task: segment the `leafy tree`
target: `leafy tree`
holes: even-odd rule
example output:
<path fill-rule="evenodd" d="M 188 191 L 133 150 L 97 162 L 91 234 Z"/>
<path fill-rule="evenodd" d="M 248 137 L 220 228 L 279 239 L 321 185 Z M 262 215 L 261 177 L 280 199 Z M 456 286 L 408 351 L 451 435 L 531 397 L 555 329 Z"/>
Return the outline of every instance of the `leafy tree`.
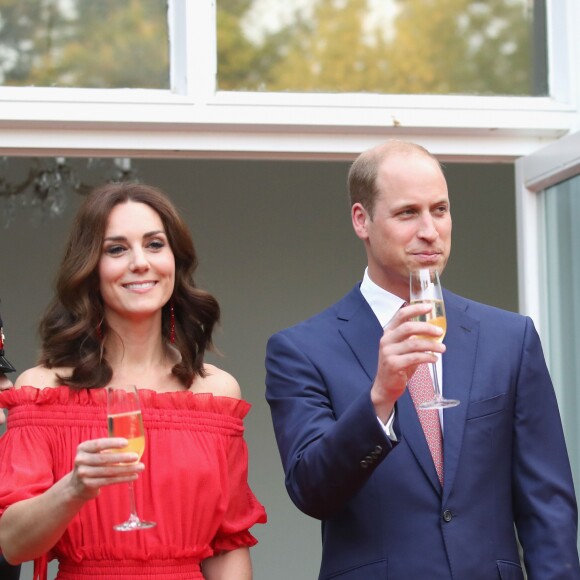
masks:
<path fill-rule="evenodd" d="M 278 73 L 279 67 L 284 58 L 287 46 L 291 38 L 296 37 L 295 26 L 282 26 L 275 32 L 266 35 L 262 42 L 250 41 L 244 28 L 244 18 L 252 6 L 253 0 L 217 0 L 217 46 L 218 68 L 218 88 L 222 90 L 270 90 L 271 83 Z"/>
<path fill-rule="evenodd" d="M 103 88 L 135 87 L 152 88 L 167 88 L 169 84 L 169 61 L 166 4 L 165 0 L 79 0 L 68 2 L 60 0 L 0 0 L 0 58 L 0 69 L 5 85 L 69 86 Z"/>
<path fill-rule="evenodd" d="M 242 88 L 261 87 L 266 90 L 279 91 L 371 92 L 393 94 L 531 94 L 531 16 L 525 0 L 394 0 L 396 15 L 390 27 L 385 21 L 374 20 L 369 0 L 313 0 L 309 11 L 296 10 L 294 22 L 280 30 L 276 39 L 268 35 L 261 45 L 255 44 L 253 50 L 248 39 L 244 54 L 253 54 L 254 62 L 267 62 L 265 55 L 274 52 L 270 66 L 253 68 L 260 78 L 254 81 L 248 68 L 240 67 L 236 74 L 243 79 Z M 242 15 L 238 13 L 238 23 L 232 22 L 230 28 L 243 37 L 243 31 L 239 24 Z M 221 0 L 219 4 L 236 3 L 232 0 Z M 228 88 L 238 89 L 234 79 Z M 245 0 L 244 12 L 250 7 Z"/>
<path fill-rule="evenodd" d="M 278 72 L 274 77 L 269 90 L 285 90 L 337 92 L 359 90 L 363 88 L 366 60 L 367 48 L 364 42 L 364 16 L 368 11 L 367 0 L 349 0 L 344 6 L 334 0 L 320 0 L 315 4 L 312 16 L 298 15 L 286 57 L 278 66 Z"/>
<path fill-rule="evenodd" d="M 77 1 L 78 17 L 75 39 L 64 47 L 57 71 L 61 77 L 68 75 L 75 79 L 76 86 L 89 87 L 110 87 L 169 88 L 169 48 L 166 1 L 162 0 L 83 0 Z"/>
<path fill-rule="evenodd" d="M 265 29 L 259 39 L 249 34 L 246 24 L 248 12 L 259 7 L 258 0 L 217 0 L 218 89 L 223 90 L 242 90 L 323 92 L 371 92 L 385 94 L 460 94 L 521 95 L 532 94 L 532 17 L 528 0 L 391 0 L 395 15 L 390 20 L 380 19 L 373 8 L 374 0 L 312 0 L 307 3 L 296 3 L 291 19 L 273 31 Z M 169 88 L 169 69 L 166 0 L 0 0 L 0 83 L 12 85 Z"/>
<path fill-rule="evenodd" d="M 392 93 L 531 94 L 529 18 L 521 1 L 507 0 L 397 0 L 401 9 L 395 21 L 396 37 L 387 48 L 385 56 L 389 64 L 385 79 Z"/>
<path fill-rule="evenodd" d="M 52 68 L 51 58 L 54 51 L 58 49 L 58 38 L 66 34 L 66 21 L 60 11 L 57 0 L 27 0 L 19 2 L 14 0 L 0 0 L 0 80 L 7 85 L 35 84 L 34 80 L 30 78 L 30 71 L 36 67 Z"/>

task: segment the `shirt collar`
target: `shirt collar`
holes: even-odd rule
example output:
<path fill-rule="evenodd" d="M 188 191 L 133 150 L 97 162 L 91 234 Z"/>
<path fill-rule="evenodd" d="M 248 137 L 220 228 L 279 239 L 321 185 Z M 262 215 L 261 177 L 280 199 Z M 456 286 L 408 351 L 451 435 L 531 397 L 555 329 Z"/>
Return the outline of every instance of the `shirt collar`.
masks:
<path fill-rule="evenodd" d="M 369 276 L 367 267 L 360 288 L 361 293 L 373 311 L 382 327 L 385 328 L 400 308 L 404 305 L 405 301 L 399 297 L 385 290 L 373 282 Z"/>

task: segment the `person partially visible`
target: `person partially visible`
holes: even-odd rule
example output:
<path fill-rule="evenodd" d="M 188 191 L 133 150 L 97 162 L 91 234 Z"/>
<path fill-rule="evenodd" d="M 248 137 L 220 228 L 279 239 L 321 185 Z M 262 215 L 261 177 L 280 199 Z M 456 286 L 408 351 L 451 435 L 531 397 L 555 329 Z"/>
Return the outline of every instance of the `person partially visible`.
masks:
<path fill-rule="evenodd" d="M 5 338 L 2 318 L 0 314 L 0 391 L 13 387 L 12 382 L 6 377 L 6 373 L 14 372 L 16 370 L 5 356 Z M 0 425 L 5 424 L 5 416 L 0 406 Z"/>
<path fill-rule="evenodd" d="M 2 391 L 13 387 L 13 383 L 12 382 L 5 374 L 1 373 L 0 374 L 0 391 Z"/>
<path fill-rule="evenodd" d="M 11 381 L 5 374 L 1 373 L 0 374 L 0 391 L 2 391 L 13 387 L 13 383 Z"/>
<path fill-rule="evenodd" d="M 2 554 L 0 552 L 0 580 L 18 580 L 20 577 L 21 565 L 12 565 L 7 562 Z M 12 388 L 13 386 L 12 382 L 4 374 L 0 374 L 0 392 L 4 390 Z M 0 408 L 0 424 L 3 424 L 5 420 L 4 412 Z M 1 320 L 0 322 L 0 328 L 1 326 Z"/>
<path fill-rule="evenodd" d="M 524 580 L 518 545 L 519 538 L 528 580 L 579 580 L 580 574 L 577 545 L 577 505 L 558 406 L 537 333 L 530 318 L 478 303 L 443 289 L 448 328 L 443 343 L 433 341 L 443 333 L 437 326 L 414 320 L 431 309 L 431 304 L 410 304 L 409 272 L 429 268 L 443 273 L 451 250 L 451 209 L 446 180 L 437 158 L 418 144 L 391 140 L 360 154 L 349 171 L 352 227 L 366 249 L 367 265 L 362 281 L 332 307 L 271 337 L 266 350 L 267 394 L 290 497 L 299 509 L 322 522 L 322 560 L 319 579 L 362 580 Z M 422 400 L 434 397 L 434 385 L 430 367 L 442 355 L 437 374 L 445 398 L 460 400 L 460 405 L 440 412 L 416 409 Z"/>
<path fill-rule="evenodd" d="M 8 389 L 13 388 L 13 384 L 9 378 L 4 374 L 0 372 L 0 392 Z M 2 409 L 0 407 L 0 425 L 4 424 L 6 420 L 5 415 Z"/>
<path fill-rule="evenodd" d="M 19 375 L 14 389 L 0 393 L 0 405 L 9 409 L 7 434 L 0 440 L 0 548 L 11 564 L 35 559 L 35 574 L 45 578 L 47 560 L 59 560 L 58 580 L 98 579 L 125 580 L 179 578 L 217 580 L 250 580 L 253 574 L 249 548 L 257 542 L 248 529 L 267 520 L 265 512 L 247 483 L 248 455 L 242 420 L 251 406 L 241 398 L 240 388 L 234 377 L 203 359 L 212 344 L 212 333 L 221 313 L 215 297 L 197 287 L 192 276 L 198 263 L 190 233 L 169 198 L 157 188 L 135 183 L 111 183 L 94 190 L 86 199 L 76 216 L 57 278 L 55 295 L 40 324 L 42 346 L 39 365 Z M 137 384 L 147 441 L 141 462 L 136 453 L 120 451 L 127 439 L 107 437 L 106 385 Z M 134 482 L 138 515 L 158 525 L 146 530 L 119 532 L 112 527 L 125 520 L 129 512 L 127 482 Z"/>
<path fill-rule="evenodd" d="M 14 369 L 5 357 L 4 348 L 4 343 L 5 339 L 3 329 L 3 323 L 0 315 L 0 392 L 12 388 L 14 383 L 6 376 L 5 372 L 13 372 Z M 0 580 L 19 580 L 21 567 L 20 565 L 13 566 L 6 562 L 5 557 L 0 553 Z M 0 425 L 3 425 L 5 421 L 5 416 L 1 407 L 0 409 Z"/>

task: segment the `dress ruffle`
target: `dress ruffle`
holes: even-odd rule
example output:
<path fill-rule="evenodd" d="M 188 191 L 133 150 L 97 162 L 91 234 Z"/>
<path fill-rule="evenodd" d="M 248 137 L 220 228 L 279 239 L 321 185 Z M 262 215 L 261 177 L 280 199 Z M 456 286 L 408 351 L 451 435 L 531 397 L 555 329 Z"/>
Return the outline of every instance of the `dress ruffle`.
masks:
<path fill-rule="evenodd" d="M 202 412 L 218 413 L 229 415 L 235 418 L 244 419 L 252 406 L 245 400 L 221 396 L 216 396 L 211 393 L 196 393 L 189 391 L 174 391 L 161 393 L 147 389 L 138 389 L 142 407 L 171 410 L 196 410 Z M 25 405 L 29 403 L 35 405 L 74 405 L 100 407 L 106 406 L 106 389 L 102 388 L 77 390 L 64 386 L 40 389 L 32 386 L 23 386 L 19 388 L 8 389 L 0 392 L 0 407 L 9 409 L 17 405 Z"/>

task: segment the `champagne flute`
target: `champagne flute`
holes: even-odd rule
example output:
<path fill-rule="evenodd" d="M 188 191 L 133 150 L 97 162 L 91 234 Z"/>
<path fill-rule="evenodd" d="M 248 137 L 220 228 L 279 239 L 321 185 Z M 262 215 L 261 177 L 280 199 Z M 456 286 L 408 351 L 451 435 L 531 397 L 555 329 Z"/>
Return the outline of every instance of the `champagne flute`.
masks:
<path fill-rule="evenodd" d="M 107 389 L 107 413 L 108 433 L 110 437 L 122 437 L 128 439 L 128 445 L 114 452 L 133 452 L 138 454 L 138 462 L 144 452 L 145 444 L 145 434 L 136 385 L 109 385 Z M 126 521 L 113 527 L 118 531 L 130 531 L 155 527 L 155 522 L 142 521 L 137 514 L 133 481 L 129 481 L 130 516 Z"/>
<path fill-rule="evenodd" d="M 446 333 L 447 325 L 443 295 L 437 270 L 421 269 L 410 273 L 410 304 L 427 303 L 431 304 L 431 310 L 415 318 L 416 321 L 428 322 L 440 328 L 444 331 L 439 337 L 427 336 L 420 336 L 438 342 L 442 341 Z M 459 405 L 459 400 L 444 398 L 441 393 L 437 372 L 436 362 L 432 363 L 434 389 L 435 395 L 433 399 L 420 404 L 418 408 L 424 410 L 431 409 L 443 409 Z"/>

